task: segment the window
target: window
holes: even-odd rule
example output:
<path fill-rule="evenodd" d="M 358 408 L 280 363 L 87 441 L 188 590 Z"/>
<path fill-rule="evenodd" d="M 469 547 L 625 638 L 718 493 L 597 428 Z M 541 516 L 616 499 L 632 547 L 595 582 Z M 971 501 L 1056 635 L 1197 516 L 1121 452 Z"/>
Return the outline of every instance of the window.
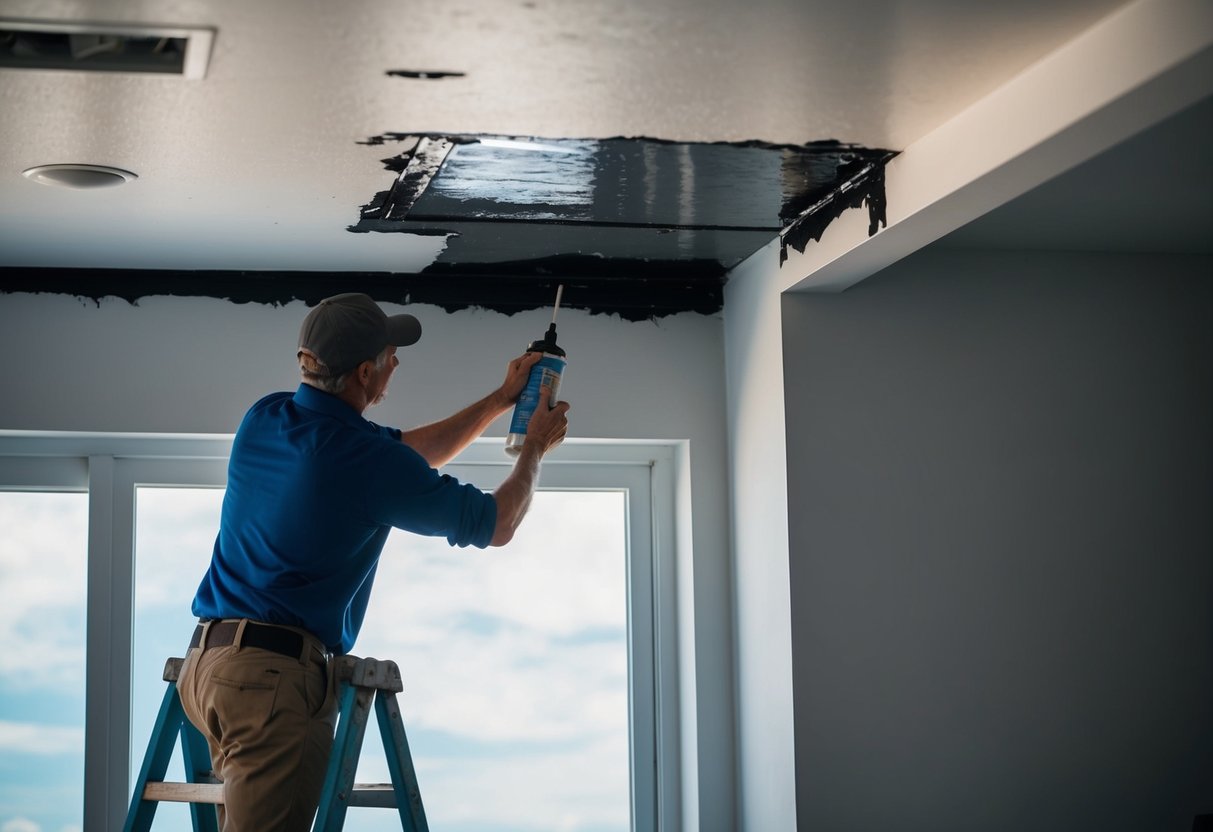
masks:
<path fill-rule="evenodd" d="M 627 492 L 617 491 L 545 491 L 537 494 L 525 523 L 507 548 L 452 550 L 445 541 L 392 533 L 381 561 L 367 619 L 355 653 L 394 659 L 401 668 L 406 688 L 399 698 L 430 824 L 452 832 L 630 829 L 627 601 Z M 371 722 L 357 778 L 363 782 L 389 782 L 377 725 Z M 352 819 L 361 830 L 398 829 L 400 821 L 390 814 L 362 808 Z"/>
<path fill-rule="evenodd" d="M 658 445 L 568 445 L 549 458 L 530 518 L 510 548 L 481 551 L 395 533 L 389 538 L 366 626 L 354 652 L 398 661 L 406 679 L 402 707 L 427 809 L 434 823 L 449 829 L 492 829 L 487 819 L 502 818 L 501 829 L 655 829 L 676 819 L 678 750 L 674 668 L 672 550 L 668 527 L 655 534 L 654 516 L 673 516 L 672 449 Z M 84 675 L 84 755 L 79 755 L 81 720 L 75 721 L 76 789 L 84 776 L 83 827 L 113 828 L 122 823 L 164 684 L 160 677 L 164 658 L 183 653 L 194 623 L 187 609 L 213 544 L 230 440 L 215 438 L 17 435 L 0 433 L 0 488 L 67 482 L 89 494 L 43 495 L 76 498 L 81 537 L 87 515 L 88 565 L 47 567 L 54 573 L 81 576 L 74 609 L 87 596 L 87 671 Z M 497 441 L 471 447 L 450 473 L 490 489 L 510 470 Z M 387 781 L 379 739 L 368 731 L 359 781 Z M 395 818 L 384 810 L 357 810 L 360 828 Z M 38 820 L 44 830 L 70 829 L 81 821 L 77 796 L 75 821 Z M 161 804 L 158 822 L 177 826 L 164 816 L 177 807 Z M 18 720 L 5 708 L 0 724 Z"/>
<path fill-rule="evenodd" d="M 162 674 L 166 658 L 184 655 L 195 623 L 189 612 L 194 593 L 208 563 L 218 526 L 223 490 L 219 488 L 190 488 L 143 484 L 136 488 L 134 608 L 132 665 L 131 772 L 138 773 L 165 689 Z M 188 829 L 192 826 L 188 805 L 166 803 L 157 808 L 156 828 Z M 181 779 L 184 768 L 179 745 L 169 763 L 169 778 Z"/>
<path fill-rule="evenodd" d="M 80 830 L 83 818 L 85 629 L 85 571 L 87 544 L 87 495 L 82 493 L 0 492 L 0 639 L 6 648 L 0 652 L 0 830 Z"/>

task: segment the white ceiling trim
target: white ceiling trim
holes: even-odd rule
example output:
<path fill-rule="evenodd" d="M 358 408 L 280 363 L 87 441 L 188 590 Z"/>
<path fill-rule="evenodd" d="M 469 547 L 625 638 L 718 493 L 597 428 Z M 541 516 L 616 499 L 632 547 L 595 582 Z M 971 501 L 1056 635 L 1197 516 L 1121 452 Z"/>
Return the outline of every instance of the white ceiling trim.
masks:
<path fill-rule="evenodd" d="M 1213 4 L 1205 0 L 1139 0 L 1124 7 L 907 148 L 886 167 L 887 228 L 869 238 L 867 211 L 847 211 L 831 225 L 819 244 L 811 244 L 802 255 L 792 250 L 782 269 L 781 291 L 840 291 L 1190 105 L 1213 93 Z"/>

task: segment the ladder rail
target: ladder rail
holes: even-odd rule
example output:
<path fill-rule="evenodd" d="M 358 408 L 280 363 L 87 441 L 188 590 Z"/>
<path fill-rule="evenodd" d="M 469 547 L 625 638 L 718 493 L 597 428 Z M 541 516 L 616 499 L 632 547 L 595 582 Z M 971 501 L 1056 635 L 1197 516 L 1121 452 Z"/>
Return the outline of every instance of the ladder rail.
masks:
<path fill-rule="evenodd" d="M 392 784 L 397 794 L 403 794 L 406 799 L 396 802 L 404 832 L 429 832 L 418 783 L 398 703 L 393 692 L 385 695 L 383 691 L 377 691 L 375 706 L 381 737 L 384 744 Z"/>
<path fill-rule="evenodd" d="M 375 691 L 344 684 L 340 700 L 339 720 L 313 828 L 313 832 L 335 832 L 342 829 L 352 793 L 360 749 L 364 738 L 369 706 Z"/>
<path fill-rule="evenodd" d="M 190 787 L 199 785 L 199 778 L 210 769 L 209 754 L 205 740 L 185 716 L 175 684 L 180 668 L 179 660 L 170 659 L 165 668 L 164 677 L 168 683 L 133 792 L 123 832 L 148 832 L 154 819 L 159 799 L 154 797 L 157 784 L 162 784 L 177 740 L 181 739 L 187 782 L 179 785 Z M 219 832 L 217 814 L 213 806 L 191 801 L 191 819 L 194 832 Z"/>
<path fill-rule="evenodd" d="M 217 782 L 211 774 L 211 758 L 207 741 L 183 713 L 180 734 L 184 766 L 187 776 L 187 785 L 210 786 L 203 781 Z M 193 832 L 219 832 L 217 809 L 206 802 L 190 801 L 190 807 Z M 171 682 L 172 689 L 176 694 L 176 684 Z M 222 795 L 222 785 L 219 783 L 219 790 Z"/>

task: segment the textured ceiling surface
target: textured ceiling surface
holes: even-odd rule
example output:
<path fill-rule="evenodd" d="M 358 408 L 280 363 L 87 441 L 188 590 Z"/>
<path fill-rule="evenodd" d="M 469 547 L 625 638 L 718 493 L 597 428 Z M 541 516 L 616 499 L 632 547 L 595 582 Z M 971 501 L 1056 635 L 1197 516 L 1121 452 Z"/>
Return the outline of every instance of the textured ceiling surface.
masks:
<path fill-rule="evenodd" d="M 318 271 L 420 273 L 434 263 L 491 258 L 503 230 L 462 228 L 462 255 L 447 255 L 449 236 L 351 233 L 368 198 L 391 183 L 383 167 L 384 148 L 365 139 L 392 133 L 480 134 L 543 139 L 647 138 L 675 142 L 761 142 L 796 145 L 821 139 L 899 151 L 1117 8 L 1122 0 L 1024 0 L 995 4 L 937 0 L 856 0 L 847 4 L 776 0 L 652 0 L 606 3 L 599 0 L 452 0 L 442 3 L 186 0 L 165 4 L 52 0 L 0 0 L 0 17 L 85 22 L 209 26 L 216 31 L 209 69 L 203 81 L 147 75 L 0 68 L 0 267 Z M 140 179 L 118 188 L 87 192 L 44 187 L 19 175 L 26 167 L 63 162 L 89 162 L 132 170 Z M 584 239 L 574 254 L 601 255 Z"/>

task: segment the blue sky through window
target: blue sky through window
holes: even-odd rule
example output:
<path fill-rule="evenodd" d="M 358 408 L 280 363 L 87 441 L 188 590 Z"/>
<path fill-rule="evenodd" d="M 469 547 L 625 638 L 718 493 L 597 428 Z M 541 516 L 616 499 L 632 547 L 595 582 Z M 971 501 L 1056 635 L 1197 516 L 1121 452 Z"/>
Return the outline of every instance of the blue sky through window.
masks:
<path fill-rule="evenodd" d="M 83 816 L 85 597 L 86 587 L 87 495 L 78 493 L 0 492 L 0 642 L 6 646 L 0 653 L 0 832 L 80 832 Z"/>
<path fill-rule="evenodd" d="M 405 687 L 400 702 L 429 820 L 434 828 L 455 832 L 615 832 L 630 829 L 627 683 L 626 494 L 615 491 L 550 491 L 537 493 L 531 512 L 510 546 L 498 550 L 452 549 L 441 539 L 423 539 L 394 530 L 383 553 L 366 622 L 354 654 L 394 660 L 401 666 Z M 137 772 L 165 684 L 159 679 L 165 657 L 182 655 L 194 624 L 188 607 L 213 545 L 222 493 L 219 489 L 144 488 L 138 492 L 132 740 L 132 770 Z M 358 775 L 359 782 L 389 781 L 378 731 L 371 723 Z M 347 828 L 372 831 L 400 829 L 395 813 L 386 810 L 352 809 Z M 156 828 L 189 828 L 186 807 L 161 805 Z M 180 777 L 180 753 L 170 765 L 169 777 Z"/>

